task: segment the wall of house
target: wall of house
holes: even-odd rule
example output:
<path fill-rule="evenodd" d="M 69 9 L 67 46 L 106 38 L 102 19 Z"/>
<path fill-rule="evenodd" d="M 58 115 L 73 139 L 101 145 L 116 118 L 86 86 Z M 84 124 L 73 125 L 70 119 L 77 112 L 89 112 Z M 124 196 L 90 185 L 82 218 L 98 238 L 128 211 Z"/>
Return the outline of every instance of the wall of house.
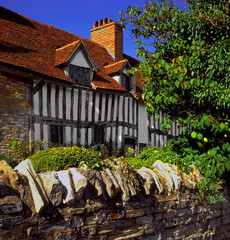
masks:
<path fill-rule="evenodd" d="M 138 143 L 140 148 L 140 143 L 143 147 L 143 143 L 145 145 L 147 145 L 149 144 L 148 137 L 148 123 L 147 112 L 146 114 L 144 103 L 140 101 L 138 105 Z"/>
<path fill-rule="evenodd" d="M 15 140 L 19 141 L 20 140 L 26 143 L 30 142 L 29 141 L 29 84 L 24 81 L 20 79 L 15 79 L 15 77 L 11 77 L 0 72 L 0 153 L 4 154 L 9 155 L 11 151 L 10 149 L 11 143 Z"/>
<path fill-rule="evenodd" d="M 93 143 L 95 138 L 94 133 L 95 126 L 104 128 L 105 142 L 111 142 L 118 148 L 122 148 L 125 137 L 130 137 L 137 138 L 137 101 L 132 97 L 128 95 L 108 94 L 102 92 L 68 87 L 49 83 L 45 83 L 40 90 L 35 93 L 33 97 L 33 115 L 34 129 L 32 139 L 43 140 L 47 143 L 50 139 L 50 125 L 58 125 L 63 126 L 64 138 L 64 144 L 77 145 L 79 144 L 87 146 Z M 35 80 L 34 87 L 40 82 Z"/>
<path fill-rule="evenodd" d="M 154 146 L 161 147 L 166 145 L 167 141 L 171 138 L 179 135 L 182 134 L 182 127 L 175 121 L 173 121 L 171 127 L 170 125 L 170 129 L 167 133 L 163 132 L 160 128 L 160 125 L 164 120 L 167 116 L 164 112 L 160 110 L 151 116 L 148 120 L 148 126 L 149 138 L 149 142 L 151 142 L 151 145 Z M 155 115 L 159 115 L 159 117 L 158 119 L 154 119 Z"/>

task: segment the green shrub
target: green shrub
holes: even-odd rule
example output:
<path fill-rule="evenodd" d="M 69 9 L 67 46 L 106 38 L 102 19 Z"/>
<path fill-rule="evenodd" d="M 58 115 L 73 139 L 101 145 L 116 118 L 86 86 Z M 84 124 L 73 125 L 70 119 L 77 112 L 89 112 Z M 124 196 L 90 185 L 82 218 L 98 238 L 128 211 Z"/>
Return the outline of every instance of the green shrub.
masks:
<path fill-rule="evenodd" d="M 77 167 L 82 166 L 85 164 L 90 168 L 98 168 L 104 165 L 105 164 L 104 160 L 104 156 L 99 152 L 98 152 L 81 147 L 74 146 L 72 147 L 62 147 L 50 148 L 46 150 L 42 150 L 37 152 L 32 156 L 30 158 L 33 163 L 34 167 L 36 171 L 49 170 L 53 170 L 55 171 L 68 169 L 70 167 Z"/>
<path fill-rule="evenodd" d="M 154 162 L 158 160 L 172 164 L 176 165 L 184 172 L 189 173 L 191 169 L 191 165 L 196 166 L 200 172 L 204 177 L 204 180 L 198 183 L 198 190 L 197 197 L 199 200 L 208 199 L 209 201 L 213 201 L 219 198 L 221 194 L 216 194 L 216 188 L 217 184 L 225 185 L 229 186 L 230 180 L 229 176 L 230 170 L 230 157 L 229 152 L 230 144 L 226 142 L 223 146 L 208 149 L 207 146 L 205 150 L 203 147 L 198 148 L 194 146 L 198 143 L 184 136 L 180 136 L 173 139 L 168 142 L 166 146 L 161 148 L 153 147 L 148 147 L 144 148 L 140 155 L 135 158 L 127 158 L 126 161 L 132 166 L 137 169 L 143 167 L 151 168 Z"/>
<path fill-rule="evenodd" d="M 158 160 L 165 162 L 177 164 L 180 160 L 180 156 L 178 154 L 171 150 L 167 147 L 157 148 L 159 147 L 145 147 L 140 154 L 140 155 L 135 158 L 128 158 L 126 159 L 128 163 L 132 165 L 134 168 L 138 169 L 142 167 L 152 168 L 153 163 Z"/>
<path fill-rule="evenodd" d="M 4 160 L 13 168 L 17 165 L 17 161 L 6 156 L 2 154 L 0 154 L 0 160 Z"/>

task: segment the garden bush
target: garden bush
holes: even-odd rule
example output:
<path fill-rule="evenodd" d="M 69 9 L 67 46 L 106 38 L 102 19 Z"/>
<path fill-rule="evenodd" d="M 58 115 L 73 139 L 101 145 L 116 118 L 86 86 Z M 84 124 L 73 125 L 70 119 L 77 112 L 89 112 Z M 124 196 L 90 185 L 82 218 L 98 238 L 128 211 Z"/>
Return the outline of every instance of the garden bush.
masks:
<path fill-rule="evenodd" d="M 72 147 L 62 147 L 50 148 L 46 150 L 37 151 L 35 154 L 30 157 L 36 171 L 51 170 L 57 171 L 62 170 L 68 169 L 70 167 L 79 167 L 84 165 L 85 163 L 89 168 L 93 168 L 92 169 L 101 167 L 105 164 L 104 160 L 105 156 L 99 152 L 87 149 L 83 147 L 74 146 Z"/>

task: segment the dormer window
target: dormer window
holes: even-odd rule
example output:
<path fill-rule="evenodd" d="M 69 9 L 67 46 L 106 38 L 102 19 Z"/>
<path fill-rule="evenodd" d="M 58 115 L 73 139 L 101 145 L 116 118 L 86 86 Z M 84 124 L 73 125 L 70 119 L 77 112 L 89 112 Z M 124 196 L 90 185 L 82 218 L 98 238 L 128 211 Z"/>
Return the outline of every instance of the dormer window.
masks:
<path fill-rule="evenodd" d="M 79 40 L 66 45 L 57 49 L 56 48 L 55 65 L 58 66 L 63 69 L 66 75 L 71 78 L 74 84 L 90 87 L 93 79 L 94 72 L 98 72 L 98 68 L 96 64 L 84 45 L 83 40 Z"/>
<path fill-rule="evenodd" d="M 129 92 L 135 92 L 136 90 L 136 80 L 135 76 L 131 76 L 125 73 L 122 73 L 121 76 L 121 82 L 120 82 L 123 87 Z"/>
<path fill-rule="evenodd" d="M 86 86 L 90 86 L 91 82 L 91 80 L 92 70 L 90 68 L 86 67 L 82 67 L 71 64 L 69 64 L 68 67 L 68 72 L 70 77 L 73 81 L 76 84 Z"/>
<path fill-rule="evenodd" d="M 121 76 L 121 84 L 129 93 L 131 89 L 131 80 L 129 76 L 125 73 L 122 73 Z"/>

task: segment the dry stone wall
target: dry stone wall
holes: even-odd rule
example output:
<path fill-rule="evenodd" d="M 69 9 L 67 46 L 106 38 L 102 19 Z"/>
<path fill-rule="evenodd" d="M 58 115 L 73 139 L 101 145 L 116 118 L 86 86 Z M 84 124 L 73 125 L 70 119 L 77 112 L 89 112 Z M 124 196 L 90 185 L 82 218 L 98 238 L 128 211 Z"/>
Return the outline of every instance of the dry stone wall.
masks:
<path fill-rule="evenodd" d="M 219 239 L 230 239 L 230 202 L 226 192 L 221 201 L 213 204 L 197 201 L 194 187 L 195 179 L 188 175 L 183 178 L 175 168 L 157 161 L 153 170 L 143 168 L 135 173 L 135 180 L 127 178 L 121 168 L 106 169 L 99 171 L 86 168 L 71 168 L 64 171 L 40 173 L 36 173 L 30 160 L 24 160 L 14 170 L 4 161 L 0 161 L 0 240 L 39 239 L 55 240 L 72 239 L 140 239 L 148 240 L 173 239 Z M 139 181 L 139 187 L 136 186 Z"/>

